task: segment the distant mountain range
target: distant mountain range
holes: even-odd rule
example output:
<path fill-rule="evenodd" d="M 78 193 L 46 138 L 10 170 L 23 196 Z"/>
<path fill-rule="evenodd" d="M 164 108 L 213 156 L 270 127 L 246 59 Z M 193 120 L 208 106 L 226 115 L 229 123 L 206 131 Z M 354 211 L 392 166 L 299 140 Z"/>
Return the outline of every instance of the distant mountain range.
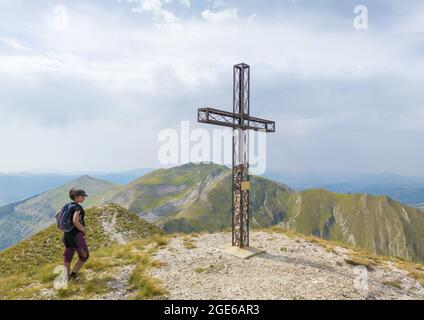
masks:
<path fill-rule="evenodd" d="M 89 175 L 93 177 L 111 182 L 117 184 L 126 184 L 153 170 L 154 169 L 138 169 L 116 173 L 75 173 L 71 174 L 55 173 L 41 173 L 37 174 L 31 173 L 0 173 L 0 206 L 24 200 L 35 195 L 48 191 L 78 178 L 83 175 Z"/>
<path fill-rule="evenodd" d="M 298 191 L 314 188 L 322 188 L 332 192 L 343 193 L 365 193 L 373 195 L 385 195 L 404 203 L 418 207 L 424 207 L 424 177 L 405 176 L 391 173 L 369 174 L 300 174 L 287 174 L 272 172 L 265 174 L 268 178 L 286 183 Z"/>
<path fill-rule="evenodd" d="M 275 181 L 279 181 L 286 184 L 292 188 L 299 191 L 315 188 L 320 188 L 339 193 L 365 193 L 373 195 L 385 195 L 404 203 L 414 206 L 424 208 L 424 177 L 416 177 L 404 176 L 390 173 L 372 174 L 306 174 L 302 173 L 292 174 L 285 174 L 274 172 L 268 172 L 265 177 Z M 148 173 L 155 169 L 143 168 L 121 172 L 111 173 L 79 172 L 66 174 L 58 171 L 54 173 L 45 173 L 45 170 L 38 173 L 16 173 L 10 174 L 0 173 L 0 206 L 24 200 L 35 195 L 45 192 L 78 178 L 83 175 L 88 175 L 92 177 L 118 184 L 125 185 Z"/>
<path fill-rule="evenodd" d="M 231 228 L 231 170 L 224 166 L 204 164 L 188 164 L 177 168 L 156 170 L 143 176 L 124 186 L 120 186 L 101 180 L 86 176 L 46 193 L 16 204 L 0 207 L 0 248 L 4 248 L 25 238 L 46 226 L 53 221 L 53 214 L 67 199 L 67 190 L 72 186 L 84 187 L 91 196 L 85 206 L 116 203 L 170 232 L 217 231 Z M 373 196 L 365 194 L 340 194 L 321 189 L 294 191 L 286 185 L 260 177 L 252 177 L 251 204 L 251 227 L 260 227 L 281 226 L 298 232 L 365 248 L 380 254 L 397 256 L 416 261 L 424 261 L 424 213 L 415 208 L 400 203 L 386 196 Z"/>
<path fill-rule="evenodd" d="M 76 178 L 75 177 L 52 174 L 47 174 L 39 175 L 23 173 L 18 174 L 0 174 L 0 205 L 3 205 L 20 201 L 64 184 Z"/>

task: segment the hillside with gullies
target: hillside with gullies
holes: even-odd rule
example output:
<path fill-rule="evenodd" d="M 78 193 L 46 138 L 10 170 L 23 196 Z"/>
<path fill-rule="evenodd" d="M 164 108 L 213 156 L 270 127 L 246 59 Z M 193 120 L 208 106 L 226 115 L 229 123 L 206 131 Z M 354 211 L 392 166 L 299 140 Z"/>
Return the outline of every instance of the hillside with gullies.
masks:
<path fill-rule="evenodd" d="M 400 257 L 410 260 L 424 262 L 424 214 L 419 210 L 400 203 L 385 196 L 372 196 L 364 194 L 342 194 L 332 193 L 325 190 L 308 190 L 303 192 L 293 194 L 290 199 L 286 216 L 282 224 L 285 227 L 304 234 L 309 234 L 326 239 L 339 241 L 369 250 L 375 253 Z"/>
<path fill-rule="evenodd" d="M 139 215 L 148 221 L 154 222 L 170 232 L 215 231 L 222 230 L 231 226 L 231 170 L 223 166 L 215 165 L 203 165 L 190 164 L 170 169 L 162 169 L 146 175 L 136 180 L 114 195 L 106 200 L 106 203 L 116 203 Z M 289 187 L 258 177 L 252 177 L 252 195 L 251 200 L 252 226 L 270 226 L 280 223 L 283 217 L 282 209 L 288 201 L 291 191 Z"/>
<path fill-rule="evenodd" d="M 415 261 L 424 261 L 424 215 L 422 211 L 400 203 L 384 196 L 371 196 L 364 194 L 342 194 L 332 193 L 325 190 L 311 190 L 296 192 L 286 186 L 264 178 L 253 176 L 252 181 L 251 200 L 251 227 L 256 228 L 279 226 L 307 235 L 311 235 L 366 249 L 378 254 L 396 256 Z M 231 170 L 223 166 L 208 164 L 188 164 L 177 168 L 157 170 L 134 181 L 107 199 L 105 203 L 116 203 L 139 215 L 148 221 L 156 224 L 168 232 L 196 232 L 207 231 L 212 232 L 228 230 L 231 225 Z"/>
<path fill-rule="evenodd" d="M 108 300 L 157 299 L 211 299 L 215 300 L 230 299 L 290 299 L 424 299 L 424 268 L 422 264 L 416 264 L 392 257 L 378 256 L 366 251 L 313 237 L 309 237 L 279 228 L 257 230 L 251 233 L 251 244 L 265 251 L 246 261 L 221 250 L 230 244 L 231 233 L 167 234 L 116 204 L 105 206 L 87 209 L 87 239 L 90 249 L 90 258 L 80 272 L 81 282 L 69 282 L 67 287 L 56 287 L 57 279 L 61 276 L 62 252 L 61 233 L 53 225 L 12 247 L 0 252 L 0 299 L 85 299 Z"/>
<path fill-rule="evenodd" d="M 98 205 L 102 203 L 106 197 L 118 191 L 119 187 L 109 182 L 93 178 L 89 176 L 83 176 L 61 186 L 32 197 L 25 200 L 0 207 L 0 250 L 4 249 L 28 237 L 50 225 L 57 210 L 70 200 L 68 196 L 68 192 L 71 188 L 76 187 L 88 190 L 89 196 L 83 206 L 90 207 Z"/>

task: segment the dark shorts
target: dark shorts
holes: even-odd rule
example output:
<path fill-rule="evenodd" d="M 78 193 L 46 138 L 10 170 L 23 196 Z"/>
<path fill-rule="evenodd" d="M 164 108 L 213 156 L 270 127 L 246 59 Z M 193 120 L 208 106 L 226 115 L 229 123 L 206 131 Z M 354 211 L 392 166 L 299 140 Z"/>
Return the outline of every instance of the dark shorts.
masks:
<path fill-rule="evenodd" d="M 65 234 L 64 239 L 65 249 L 63 254 L 64 258 L 64 262 L 71 263 L 71 262 L 76 251 L 80 260 L 86 262 L 89 256 L 89 252 L 87 244 L 85 238 L 84 234 L 79 231 L 75 234 Z"/>

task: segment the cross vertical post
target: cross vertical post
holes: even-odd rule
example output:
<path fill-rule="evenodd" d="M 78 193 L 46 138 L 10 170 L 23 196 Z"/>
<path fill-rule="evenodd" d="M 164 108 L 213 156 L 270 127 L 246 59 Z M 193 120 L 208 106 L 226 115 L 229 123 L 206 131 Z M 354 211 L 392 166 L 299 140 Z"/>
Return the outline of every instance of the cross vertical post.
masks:
<path fill-rule="evenodd" d="M 248 131 L 241 128 L 244 123 L 245 119 L 249 117 L 250 113 L 250 67 L 245 64 L 234 65 L 233 72 L 233 113 L 241 116 L 235 120 L 238 127 L 233 129 L 233 145 L 232 184 L 232 200 L 233 212 L 232 219 L 233 221 L 232 244 L 241 248 L 249 246 L 249 193 L 250 195 L 249 186 L 248 139 Z"/>
<path fill-rule="evenodd" d="M 245 248 L 250 246 L 249 232 L 250 208 L 249 209 L 250 187 L 249 164 L 249 130 L 268 132 L 275 132 L 275 122 L 250 116 L 250 66 L 244 63 L 233 66 L 233 113 L 211 108 L 202 108 L 198 110 L 198 122 L 223 126 L 233 128 L 233 134 L 232 145 L 233 149 L 232 160 L 232 244 L 234 247 Z"/>

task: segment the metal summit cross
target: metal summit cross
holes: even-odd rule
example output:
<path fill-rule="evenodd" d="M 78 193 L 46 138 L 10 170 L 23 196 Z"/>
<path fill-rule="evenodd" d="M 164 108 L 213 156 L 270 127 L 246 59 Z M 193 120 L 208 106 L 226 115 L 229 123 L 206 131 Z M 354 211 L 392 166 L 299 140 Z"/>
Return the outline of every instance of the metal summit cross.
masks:
<path fill-rule="evenodd" d="M 249 147 L 248 130 L 252 130 L 266 132 L 270 133 L 275 132 L 275 122 L 267 120 L 256 118 L 250 116 L 250 66 L 245 63 L 234 65 L 233 72 L 233 112 L 229 112 L 210 108 L 202 108 L 198 110 L 198 122 L 228 127 L 233 128 L 233 150 L 232 173 L 232 247 L 249 248 L 249 202 L 250 188 L 249 165 Z"/>

